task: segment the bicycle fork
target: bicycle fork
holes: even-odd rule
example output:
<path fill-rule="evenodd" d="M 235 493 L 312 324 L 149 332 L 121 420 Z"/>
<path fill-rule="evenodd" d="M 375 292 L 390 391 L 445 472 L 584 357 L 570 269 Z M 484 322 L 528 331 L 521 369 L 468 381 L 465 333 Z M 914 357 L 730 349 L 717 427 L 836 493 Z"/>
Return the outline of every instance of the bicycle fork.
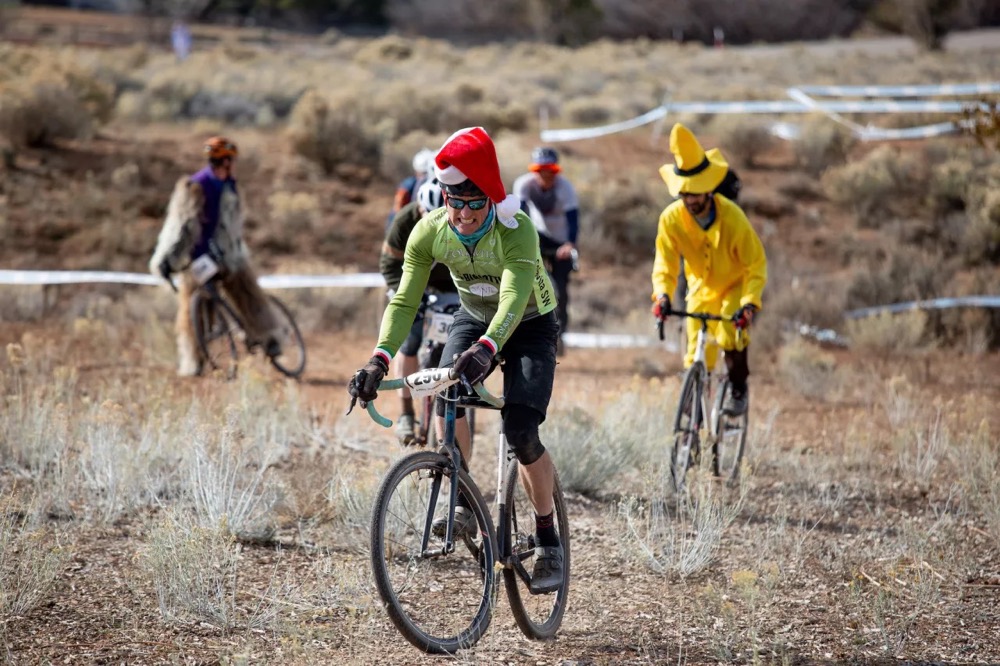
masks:
<path fill-rule="evenodd" d="M 445 470 L 436 472 L 429 499 L 421 547 L 421 556 L 425 558 L 439 557 L 454 552 L 454 526 L 459 484 L 459 474 L 462 467 L 461 453 L 455 438 L 457 385 L 448 388 L 446 393 L 445 422 L 443 437 L 449 458 L 449 467 L 451 471 L 446 530 L 443 545 L 439 548 L 429 548 L 432 526 L 441 485 Z"/>

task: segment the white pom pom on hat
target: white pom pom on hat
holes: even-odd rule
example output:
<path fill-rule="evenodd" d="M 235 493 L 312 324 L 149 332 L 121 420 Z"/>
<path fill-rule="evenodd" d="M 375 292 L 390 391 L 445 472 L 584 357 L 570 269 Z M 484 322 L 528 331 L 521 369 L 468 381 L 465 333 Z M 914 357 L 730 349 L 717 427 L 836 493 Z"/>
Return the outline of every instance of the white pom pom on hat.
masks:
<path fill-rule="evenodd" d="M 471 127 L 459 130 L 447 139 L 435 157 L 435 170 L 438 180 L 445 185 L 457 185 L 468 179 L 478 186 L 495 205 L 498 218 L 505 224 L 512 222 L 516 213 L 520 208 L 520 198 L 507 194 L 501 178 L 495 147 L 493 142 L 483 127 Z"/>

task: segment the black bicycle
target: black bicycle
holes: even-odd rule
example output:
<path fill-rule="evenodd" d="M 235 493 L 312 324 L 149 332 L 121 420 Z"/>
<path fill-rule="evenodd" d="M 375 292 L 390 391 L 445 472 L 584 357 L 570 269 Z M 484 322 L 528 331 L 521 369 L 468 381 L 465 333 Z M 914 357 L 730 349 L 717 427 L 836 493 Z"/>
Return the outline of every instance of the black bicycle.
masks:
<path fill-rule="evenodd" d="M 530 595 L 529 586 L 535 553 L 534 508 L 518 479 L 518 464 L 501 433 L 498 443 L 497 531 L 485 498 L 463 465 L 455 436 L 455 415 L 458 407 L 501 409 L 504 399 L 490 395 L 481 384 L 474 387 L 475 393 L 461 387 L 451 368 L 421 370 L 404 378 L 382 381 L 380 390 L 400 389 L 404 384 L 416 395 L 443 395 L 446 402 L 444 435 L 439 452 L 420 451 L 405 456 L 390 467 L 380 486 L 372 512 L 371 535 L 371 563 L 378 592 L 393 624 L 413 646 L 430 653 L 450 653 L 473 646 L 488 629 L 496 601 L 498 571 L 503 571 L 504 583 L 514 619 L 522 632 L 531 639 L 550 639 L 560 627 L 568 599 L 570 568 L 570 535 L 566 505 L 556 476 L 553 497 L 556 528 L 564 550 L 564 584 L 555 592 L 544 595 Z M 475 528 L 456 533 L 455 511 L 460 493 L 474 514 Z M 432 525 L 436 515 L 448 517 L 443 539 L 432 538 Z M 393 425 L 368 402 L 366 407 L 373 420 L 386 427 Z M 456 549 L 456 536 L 463 546 Z"/>
<path fill-rule="evenodd" d="M 199 350 L 206 369 L 221 372 L 228 379 L 235 379 L 239 354 L 237 342 L 240 341 L 251 354 L 260 348 L 260 343 L 247 340 L 243 323 L 235 308 L 231 305 L 218 286 L 220 277 L 217 273 L 200 285 L 193 295 L 190 304 L 192 321 Z M 304 370 L 306 361 L 305 345 L 295 320 L 288 308 L 275 296 L 267 294 L 277 325 L 277 341 L 280 346 L 280 353 L 274 353 L 264 350 L 271 364 L 281 373 L 291 378 L 299 378 Z"/>
<path fill-rule="evenodd" d="M 701 432 L 708 425 L 707 441 L 711 446 L 711 465 L 713 474 L 733 483 L 738 477 L 747 437 L 749 408 L 740 415 L 734 416 L 726 413 L 723 407 L 732 390 L 728 376 L 723 375 L 713 403 L 711 396 L 711 375 L 707 369 L 705 349 L 709 342 L 708 321 L 731 321 L 726 318 L 713 314 L 672 311 L 670 315 L 697 319 L 701 322 L 696 345 L 694 361 L 685 373 L 675 418 L 670 470 L 675 490 L 683 490 L 688 470 L 700 464 Z M 664 339 L 662 318 L 658 323 L 659 338 Z"/>

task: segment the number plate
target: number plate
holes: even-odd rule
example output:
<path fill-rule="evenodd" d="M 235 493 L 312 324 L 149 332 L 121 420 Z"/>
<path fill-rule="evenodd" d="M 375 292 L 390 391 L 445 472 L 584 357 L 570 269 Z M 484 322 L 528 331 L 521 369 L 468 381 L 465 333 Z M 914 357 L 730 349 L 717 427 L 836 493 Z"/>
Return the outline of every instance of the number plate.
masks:
<path fill-rule="evenodd" d="M 454 315 L 439 313 L 433 313 L 428 331 L 427 332 L 425 338 L 430 341 L 437 343 L 443 344 L 447 342 L 449 329 L 454 319 Z"/>
<path fill-rule="evenodd" d="M 219 273 L 219 265 L 207 254 L 199 257 L 192 262 L 191 267 L 192 274 L 198 284 L 203 285 Z"/>

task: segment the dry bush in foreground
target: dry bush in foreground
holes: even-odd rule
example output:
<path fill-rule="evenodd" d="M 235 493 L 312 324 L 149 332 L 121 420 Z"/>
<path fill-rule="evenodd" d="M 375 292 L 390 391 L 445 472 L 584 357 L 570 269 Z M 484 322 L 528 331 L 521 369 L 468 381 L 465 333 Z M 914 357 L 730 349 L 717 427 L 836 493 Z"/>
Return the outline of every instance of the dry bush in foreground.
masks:
<path fill-rule="evenodd" d="M 152 579 L 162 618 L 168 622 L 202 621 L 212 624 L 227 634 L 237 627 L 275 629 L 284 611 L 284 600 L 293 592 L 290 585 L 273 580 L 263 594 L 248 594 L 239 587 L 240 547 L 225 524 L 212 527 L 199 525 L 199 521 L 181 510 L 171 510 L 151 532 L 140 561 L 144 571 Z"/>
<path fill-rule="evenodd" d="M 689 473 L 689 484 L 686 497 L 668 496 L 664 491 L 669 485 L 669 480 L 661 478 L 651 486 L 651 495 L 645 499 L 630 497 L 619 502 L 617 508 L 618 521 L 625 532 L 621 547 L 626 557 L 643 564 L 658 574 L 675 574 L 685 578 L 708 567 L 714 560 L 724 534 L 739 514 L 746 498 L 744 484 L 736 497 L 720 497 L 712 479 L 692 479 L 693 474 Z"/>
<path fill-rule="evenodd" d="M 69 553 L 54 545 L 50 536 L 33 523 L 34 516 L 20 516 L 9 497 L 5 497 L 0 509 L 0 637 L 5 637 L 8 622 L 27 613 L 43 601 L 52 589 Z"/>

